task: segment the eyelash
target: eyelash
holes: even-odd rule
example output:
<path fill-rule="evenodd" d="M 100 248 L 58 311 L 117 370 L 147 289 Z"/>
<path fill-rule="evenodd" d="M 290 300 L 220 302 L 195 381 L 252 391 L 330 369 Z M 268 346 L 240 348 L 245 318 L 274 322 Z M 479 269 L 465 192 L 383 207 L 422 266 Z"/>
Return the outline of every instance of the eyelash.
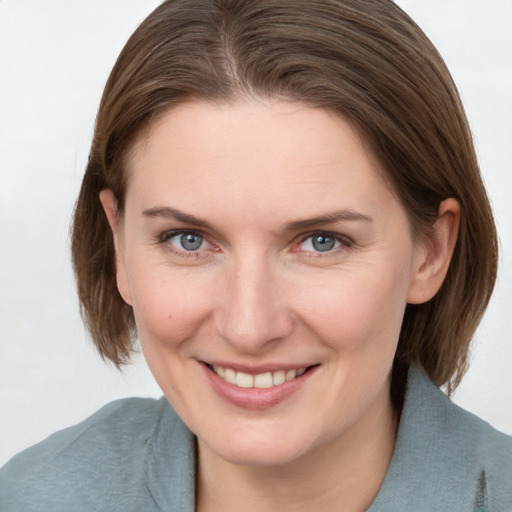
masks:
<path fill-rule="evenodd" d="M 324 252 L 320 251 L 302 251 L 308 255 L 307 257 L 316 258 L 329 257 L 341 250 L 347 249 L 351 248 L 354 244 L 352 240 L 349 237 L 335 233 L 326 231 L 315 231 L 307 234 L 301 237 L 299 243 L 300 245 L 310 239 L 317 237 L 329 238 L 340 244 L 339 247 L 328 250 Z"/>
<path fill-rule="evenodd" d="M 186 251 L 185 249 L 181 250 L 168 242 L 173 238 L 181 235 L 188 234 L 200 237 L 205 241 L 209 243 L 207 239 L 204 234 L 198 231 L 193 230 L 189 229 L 181 229 L 175 230 L 167 231 L 161 234 L 158 238 L 158 243 L 163 246 L 169 251 L 182 257 L 191 257 L 198 258 L 201 251 L 195 250 Z"/>
<path fill-rule="evenodd" d="M 295 247 L 300 246 L 309 239 L 316 237 L 330 238 L 341 245 L 336 248 L 327 250 L 323 253 L 322 251 L 302 251 L 299 249 L 294 249 L 294 252 L 302 252 L 306 254 L 311 258 L 328 257 L 341 250 L 350 248 L 355 244 L 349 237 L 335 233 L 326 231 L 314 231 L 301 236 Z M 192 257 L 197 258 L 202 251 L 200 250 L 192 250 L 188 251 L 185 249 L 181 250 L 167 242 L 173 238 L 181 235 L 188 234 L 200 237 L 211 246 L 215 247 L 209 242 L 204 234 L 198 231 L 189 229 L 180 229 L 163 232 L 158 238 L 157 242 L 168 250 L 182 257 Z"/>

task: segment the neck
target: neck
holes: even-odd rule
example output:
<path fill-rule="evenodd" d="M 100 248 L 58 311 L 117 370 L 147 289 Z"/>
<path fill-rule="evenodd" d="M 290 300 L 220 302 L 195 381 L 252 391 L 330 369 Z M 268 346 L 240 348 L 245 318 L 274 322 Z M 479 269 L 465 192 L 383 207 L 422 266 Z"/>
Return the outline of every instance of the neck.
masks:
<path fill-rule="evenodd" d="M 368 508 L 376 496 L 382 484 L 393 453 L 398 425 L 398 417 L 389 399 L 381 401 L 382 407 L 371 408 L 347 431 L 296 460 L 279 466 L 251 466 L 234 464 L 223 459 L 199 441 L 199 462 L 197 482 L 196 511 L 203 512 L 221 510 L 227 512 L 243 510 L 247 512 L 265 511 L 294 512 L 315 510 L 330 511 L 362 511 Z"/>

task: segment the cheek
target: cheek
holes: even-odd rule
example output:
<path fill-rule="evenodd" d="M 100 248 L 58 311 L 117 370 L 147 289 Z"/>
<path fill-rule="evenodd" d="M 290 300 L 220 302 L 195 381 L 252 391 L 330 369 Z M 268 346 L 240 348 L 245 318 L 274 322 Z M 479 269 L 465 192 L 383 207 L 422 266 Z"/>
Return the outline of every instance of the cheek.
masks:
<path fill-rule="evenodd" d="M 378 272 L 359 269 L 357 272 L 344 272 L 324 282 L 323 287 L 319 281 L 302 305 L 303 319 L 323 340 L 337 350 L 348 352 L 394 353 L 398 339 L 406 304 L 408 280 L 402 269 L 389 267 Z"/>
<path fill-rule="evenodd" d="M 181 342 L 191 337 L 197 330 L 205 317 L 209 314 L 210 294 L 210 287 L 207 281 L 196 278 L 185 271 L 170 272 L 168 267 L 155 265 L 133 269 L 132 278 L 130 283 L 134 313 L 141 343 L 144 348 L 150 344 L 155 345 L 165 345 L 169 348 L 179 346 Z"/>
<path fill-rule="evenodd" d="M 204 283 L 200 286 L 196 286 L 196 280 L 182 272 L 170 272 L 168 268 L 158 270 L 158 266 L 138 274 L 139 279 L 132 279 L 133 308 L 141 347 L 151 372 L 166 396 L 177 409 L 181 410 L 183 404 L 187 402 L 190 396 L 200 396 L 193 388 L 188 379 L 190 367 L 189 363 L 194 361 L 196 343 L 192 341 L 198 338 L 198 333 L 204 333 L 204 326 L 209 324 L 205 320 L 209 314 L 209 287 Z M 188 386 L 183 386 L 183 382 L 188 382 Z"/>

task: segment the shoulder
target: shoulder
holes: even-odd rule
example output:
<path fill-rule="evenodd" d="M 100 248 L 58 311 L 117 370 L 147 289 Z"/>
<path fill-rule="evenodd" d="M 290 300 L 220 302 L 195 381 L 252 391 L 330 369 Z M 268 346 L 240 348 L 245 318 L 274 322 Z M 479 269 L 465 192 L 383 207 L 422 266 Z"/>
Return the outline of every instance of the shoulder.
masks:
<path fill-rule="evenodd" d="M 512 510 L 512 438 L 494 429 L 491 425 L 455 404 L 431 381 L 423 370 L 417 367 L 412 367 L 409 374 L 406 395 L 393 457 L 384 482 L 372 510 L 408 510 L 421 511 L 425 510 L 475 511 L 490 510 L 498 512 L 508 512 Z"/>
<path fill-rule="evenodd" d="M 489 478 L 492 474 L 497 478 L 504 478 L 511 489 L 512 487 L 512 437 L 497 430 L 481 418 L 457 405 L 432 383 L 429 381 L 426 386 L 430 387 L 429 393 L 430 405 L 429 409 L 436 421 L 431 425 L 437 427 L 438 435 L 458 449 L 458 457 L 471 454 L 472 461 L 483 469 Z"/>
<path fill-rule="evenodd" d="M 166 400 L 131 398 L 112 402 L 79 424 L 56 433 L 40 443 L 22 452 L 9 461 L 0 472 L 0 509 L 5 511 L 16 510 L 97 510 L 94 500 L 102 499 L 102 510 L 120 510 L 124 501 L 136 501 L 144 484 L 144 463 L 155 432 L 164 412 L 171 408 Z"/>
<path fill-rule="evenodd" d="M 416 403 L 409 418 L 412 424 L 424 431 L 424 439 L 432 442 L 423 444 L 425 448 L 430 450 L 442 466 L 433 469 L 444 482 L 458 482 L 459 488 L 467 490 L 467 500 L 476 503 L 475 507 L 496 510 L 512 510 L 512 437 L 500 432 L 482 419 L 455 404 L 436 386 L 424 375 L 417 372 L 411 374 L 411 397 Z"/>
<path fill-rule="evenodd" d="M 512 510 L 512 437 L 497 430 L 484 420 L 465 410 L 446 399 L 446 409 L 449 413 L 446 424 L 452 438 L 456 436 L 457 440 L 452 442 L 458 449 L 452 451 L 452 463 L 464 464 L 470 465 L 480 502 L 494 510 Z"/>
<path fill-rule="evenodd" d="M 471 453 L 474 459 L 491 465 L 512 464 L 512 437 L 498 431 L 487 422 L 452 402 L 426 375 L 421 369 L 412 368 L 410 374 L 410 381 L 408 385 L 408 393 L 411 403 L 406 414 L 407 418 L 413 426 L 419 429 L 435 431 L 439 439 L 443 439 L 459 447 L 465 446 L 465 452 Z M 508 473 L 508 477 L 512 478 L 512 473 Z"/>
<path fill-rule="evenodd" d="M 430 411 L 431 419 L 424 424 L 431 430 L 432 441 L 437 440 L 437 446 L 429 449 L 439 452 L 438 459 L 443 461 L 443 470 L 437 473 L 443 477 L 445 482 L 458 482 L 459 487 L 467 490 L 467 501 L 473 501 L 475 510 L 512 511 L 512 437 L 500 432 L 482 419 L 455 404 L 429 380 L 424 379 L 421 383 L 416 382 L 415 399 L 420 400 L 418 395 L 422 393 L 426 411 Z"/>

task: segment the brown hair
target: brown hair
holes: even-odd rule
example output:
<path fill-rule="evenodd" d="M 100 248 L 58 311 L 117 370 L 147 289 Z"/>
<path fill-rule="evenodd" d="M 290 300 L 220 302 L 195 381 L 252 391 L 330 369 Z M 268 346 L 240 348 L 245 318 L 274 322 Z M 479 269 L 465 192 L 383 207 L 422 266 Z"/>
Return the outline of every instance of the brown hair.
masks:
<path fill-rule="evenodd" d="M 394 365 L 406 368 L 413 360 L 422 365 L 435 383 L 456 385 L 465 371 L 470 341 L 488 303 L 495 282 L 497 261 L 497 237 L 491 209 L 480 174 L 470 131 L 456 87 L 440 55 L 418 26 L 391 0 L 168 0 L 158 7 L 136 30 L 122 51 L 108 79 L 100 105 L 90 157 L 75 211 L 72 251 L 83 317 L 101 354 L 118 365 L 128 361 L 136 334 L 133 310 L 122 300 L 116 285 L 115 254 L 111 232 L 98 197 L 102 189 L 111 188 L 122 212 L 127 183 L 123 165 L 134 138 L 151 122 L 178 103 L 193 98 L 231 101 L 241 94 L 295 100 L 332 111 L 350 120 L 362 135 L 385 170 L 388 179 L 408 213 L 413 232 L 420 236 L 429 233 L 437 217 L 440 201 L 452 196 L 461 203 L 461 223 L 456 249 L 445 281 L 436 296 L 425 304 L 407 306 Z"/>

